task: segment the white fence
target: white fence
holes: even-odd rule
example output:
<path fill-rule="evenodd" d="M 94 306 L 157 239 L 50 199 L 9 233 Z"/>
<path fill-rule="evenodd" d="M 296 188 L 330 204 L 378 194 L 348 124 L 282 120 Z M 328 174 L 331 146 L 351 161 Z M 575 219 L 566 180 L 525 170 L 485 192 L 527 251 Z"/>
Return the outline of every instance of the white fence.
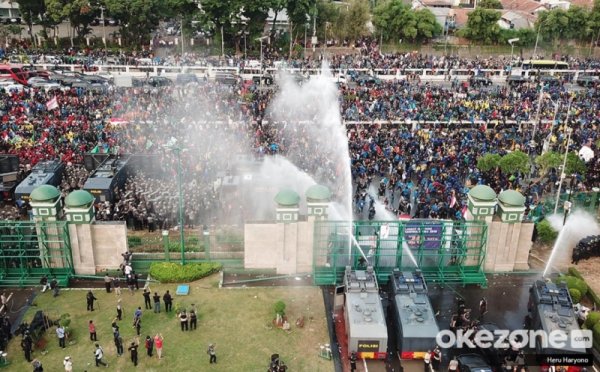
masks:
<path fill-rule="evenodd" d="M 214 77 L 218 73 L 229 73 L 241 76 L 245 78 L 260 75 L 261 67 L 224 67 L 202 66 L 168 66 L 146 65 L 93 65 L 98 70 L 94 73 L 129 74 L 134 76 L 159 75 L 170 77 L 182 73 L 193 73 L 200 76 Z M 425 68 L 415 69 L 349 69 L 335 69 L 331 71 L 334 76 L 344 76 L 352 70 L 359 74 L 367 74 L 376 76 L 383 80 L 401 79 L 410 76 L 417 76 L 423 80 L 436 80 L 453 79 L 463 80 L 467 79 L 476 72 L 487 75 L 494 80 L 505 80 L 511 72 L 503 69 L 468 69 L 464 68 L 450 69 L 429 69 Z M 567 77 L 574 79 L 583 74 L 590 75 L 600 75 L 600 71 L 596 70 L 543 70 L 543 74 Z M 293 74 L 315 75 L 320 73 L 320 69 L 304 69 L 287 67 L 285 68 L 266 68 L 265 72 L 275 75 L 280 71 L 286 71 Z M 46 70 L 50 70 L 56 67 L 73 71 L 82 71 L 83 66 L 75 64 L 63 64 L 59 65 L 49 64 L 36 64 L 35 66 Z M 537 70 L 526 70 L 525 75 L 535 75 Z"/>

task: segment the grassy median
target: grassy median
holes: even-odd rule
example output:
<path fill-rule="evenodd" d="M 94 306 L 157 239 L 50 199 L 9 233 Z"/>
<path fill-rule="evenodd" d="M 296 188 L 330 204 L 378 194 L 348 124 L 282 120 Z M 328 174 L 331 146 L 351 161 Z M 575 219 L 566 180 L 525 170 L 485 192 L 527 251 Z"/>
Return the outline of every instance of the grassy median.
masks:
<path fill-rule="evenodd" d="M 138 371 L 266 371 L 272 353 L 278 353 L 291 371 L 333 371 L 333 363 L 318 357 L 319 344 L 329 342 L 321 290 L 317 287 L 298 287 L 219 289 L 217 274 L 207 278 L 191 283 L 189 296 L 175 296 L 176 285 L 151 285 L 150 289 L 162 295 L 167 289 L 174 295 L 173 312 L 166 315 L 162 301 L 160 315 L 145 309 L 142 317 Z M 36 311 L 43 310 L 52 319 L 58 319 L 64 312 L 71 315 L 72 339 L 64 350 L 59 348 L 54 326 L 45 334 L 45 350 L 34 348 L 33 357 L 42 361 L 45 371 L 63 371 L 63 358 L 68 355 L 72 357 L 74 364 L 74 371 L 95 370 L 94 357 L 94 342 L 89 339 L 88 323 L 91 319 L 96 324 L 98 341 L 105 351 L 104 361 L 109 363 L 109 371 L 136 371 L 126 349 L 136 336 L 132 323 L 134 310 L 139 306 L 145 307 L 141 289 L 132 295 L 126 290 L 122 291 L 123 320 L 118 322 L 124 343 L 125 353 L 122 357 L 117 357 L 112 335 L 111 322 L 116 316 L 117 295 L 98 289 L 93 292 L 98 299 L 94 313 L 86 311 L 85 290 L 62 291 L 59 297 L 55 298 L 48 292 L 38 295 L 23 320 L 30 322 Z M 195 303 L 199 313 L 197 330 L 182 332 L 175 311 L 179 307 L 188 309 Z M 10 370 L 21 371 L 31 370 L 23 355 L 20 345 L 21 337 L 16 337 L 9 345 Z M 147 356 L 143 342 L 147 335 L 153 336 L 157 333 L 162 333 L 164 339 L 163 360 Z M 272 321 L 275 317 L 273 306 L 279 299 L 286 303 L 286 312 L 291 324 L 291 330 L 287 332 L 272 326 Z M 209 343 L 215 343 L 218 361 L 216 365 L 210 365 L 206 351 Z M 304 328 L 295 327 L 295 320 L 303 316 L 305 320 Z"/>

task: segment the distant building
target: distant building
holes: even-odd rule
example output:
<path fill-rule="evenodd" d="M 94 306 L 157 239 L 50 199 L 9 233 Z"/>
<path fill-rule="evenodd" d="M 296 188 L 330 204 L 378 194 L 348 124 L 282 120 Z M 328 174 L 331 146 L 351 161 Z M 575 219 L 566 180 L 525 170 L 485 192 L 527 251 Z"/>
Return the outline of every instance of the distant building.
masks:
<path fill-rule="evenodd" d="M 541 3 L 533 0 L 500 0 L 502 5 L 503 10 L 507 10 L 516 11 L 522 12 L 526 14 L 537 16 L 539 12 L 548 10 L 548 8 Z"/>
<path fill-rule="evenodd" d="M 21 17 L 18 4 L 15 0 L 15 2 L 6 0 L 0 0 L 0 18 L 4 19 L 19 18 Z"/>
<path fill-rule="evenodd" d="M 501 16 L 500 20 L 498 22 L 499 26 L 504 29 L 515 29 L 515 30 L 532 28 L 535 24 L 536 16 L 520 11 L 507 10 L 503 10 Z"/>

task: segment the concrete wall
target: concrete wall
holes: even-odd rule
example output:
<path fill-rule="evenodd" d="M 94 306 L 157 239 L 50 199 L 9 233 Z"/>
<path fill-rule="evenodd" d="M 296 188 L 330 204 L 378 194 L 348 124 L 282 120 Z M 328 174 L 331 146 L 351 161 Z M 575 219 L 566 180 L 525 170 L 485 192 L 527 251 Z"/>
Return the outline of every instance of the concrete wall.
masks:
<path fill-rule="evenodd" d="M 95 275 L 96 273 L 94 254 L 91 235 L 91 225 L 87 224 L 68 224 L 70 239 L 73 263 L 75 273 L 79 275 Z"/>
<path fill-rule="evenodd" d="M 529 269 L 528 260 L 530 250 L 532 246 L 533 223 L 504 223 L 498 220 L 495 220 L 488 224 L 488 240 L 486 250 L 486 257 L 484 267 L 487 272 L 503 272 Z"/>
<path fill-rule="evenodd" d="M 306 273 L 312 271 L 313 240 L 313 232 L 314 218 L 310 217 L 308 221 L 301 221 L 294 223 L 245 223 L 244 243 L 245 247 L 244 254 L 244 267 L 248 269 L 276 269 L 278 274 L 285 274 Z"/>
<path fill-rule="evenodd" d="M 125 221 L 115 221 L 113 222 L 92 223 L 91 228 L 91 233 L 94 250 L 95 263 L 96 271 L 102 271 L 108 269 L 113 269 L 118 268 L 123 259 L 121 254 L 128 250 L 127 239 L 127 230 Z"/>
<path fill-rule="evenodd" d="M 107 223 L 77 224 L 69 224 L 69 230 L 74 269 L 76 274 L 85 275 L 94 275 L 99 272 L 109 269 L 117 269 L 122 261 L 121 254 L 128 250 L 127 243 L 127 234 L 125 222 L 116 221 Z"/>

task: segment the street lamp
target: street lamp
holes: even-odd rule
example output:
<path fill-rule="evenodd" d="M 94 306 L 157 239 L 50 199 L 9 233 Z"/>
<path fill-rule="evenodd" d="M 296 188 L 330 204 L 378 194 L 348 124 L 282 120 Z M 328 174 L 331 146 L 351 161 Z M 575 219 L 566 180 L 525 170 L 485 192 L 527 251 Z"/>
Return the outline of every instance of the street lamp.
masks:
<path fill-rule="evenodd" d="M 103 33 L 103 43 L 106 48 L 106 36 L 105 23 L 104 12 L 105 8 L 104 6 L 100 6 L 101 14 L 102 25 Z"/>
<path fill-rule="evenodd" d="M 567 157 L 568 155 L 570 145 L 572 130 L 571 128 L 567 127 L 567 140 L 564 157 L 559 183 L 559 187 L 558 187 L 555 205 L 554 211 L 555 215 L 557 212 L 560 199 L 560 194 L 562 189 L 562 185 L 563 181 L 566 176 L 565 172 L 566 170 Z M 568 122 L 565 124 L 568 125 Z M 565 219 L 566 221 L 566 216 Z"/>
<path fill-rule="evenodd" d="M 260 41 L 260 61 L 261 77 L 261 81 L 260 85 L 262 85 L 263 63 L 263 40 L 268 40 L 269 38 L 269 36 L 263 36 L 255 39 Z"/>
<path fill-rule="evenodd" d="M 183 266 L 185 263 L 185 253 L 184 230 L 184 212 L 183 214 L 184 204 L 182 188 L 182 177 L 181 156 L 182 148 L 175 144 L 175 141 L 169 141 L 171 142 L 164 147 L 170 150 L 176 155 L 177 159 L 177 168 L 178 190 L 179 218 L 178 225 L 179 223 L 180 241 L 181 263 Z"/>
<path fill-rule="evenodd" d="M 508 42 L 511 46 L 511 52 L 510 63 L 509 68 L 510 66 L 510 72 L 511 70 L 512 72 L 513 51 L 514 53 L 514 43 L 519 41 L 521 39 L 517 38 L 512 38 L 514 39 L 509 39 Z"/>

